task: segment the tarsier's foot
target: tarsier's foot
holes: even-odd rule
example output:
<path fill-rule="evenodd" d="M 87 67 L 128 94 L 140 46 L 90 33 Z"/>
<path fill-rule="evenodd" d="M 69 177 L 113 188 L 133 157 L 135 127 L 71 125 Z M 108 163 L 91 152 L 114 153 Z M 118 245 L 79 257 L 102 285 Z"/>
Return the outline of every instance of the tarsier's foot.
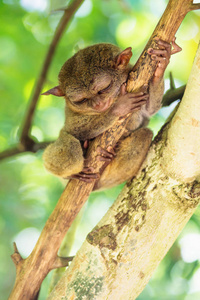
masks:
<path fill-rule="evenodd" d="M 98 146 L 97 149 L 98 157 L 97 155 L 97 160 L 105 162 L 105 163 L 101 169 L 100 172 L 101 175 L 102 173 L 105 169 L 113 160 L 116 156 L 116 152 L 115 151 L 116 147 L 115 149 L 111 146 L 110 146 L 106 149 L 105 149 L 100 146 Z"/>
<path fill-rule="evenodd" d="M 104 161 L 110 163 L 116 155 L 116 153 L 113 147 L 111 146 L 110 146 L 106 149 L 105 149 L 100 146 L 98 146 L 96 151 L 97 151 L 98 154 L 97 159 L 97 160 Z"/>
<path fill-rule="evenodd" d="M 87 183 L 91 183 L 91 182 L 100 178 L 100 174 L 98 173 L 94 173 L 94 168 L 92 167 L 88 167 L 87 164 L 87 160 L 85 160 L 85 166 L 81 172 L 77 174 L 72 175 L 67 179 L 77 179 L 83 181 Z M 106 151 L 105 149 L 104 149 L 100 146 L 98 146 L 97 149 L 97 154 L 98 152 L 97 159 L 98 160 L 106 162 L 106 164 L 103 169 L 111 162 L 116 155 L 115 151 L 114 151 L 113 147 L 109 146 Z"/>
<path fill-rule="evenodd" d="M 77 179 L 83 181 L 87 183 L 90 183 L 100 178 L 100 175 L 98 173 L 94 173 L 94 169 L 93 167 L 89 167 L 85 166 L 81 172 L 77 174 L 72 175 L 66 179 Z"/>

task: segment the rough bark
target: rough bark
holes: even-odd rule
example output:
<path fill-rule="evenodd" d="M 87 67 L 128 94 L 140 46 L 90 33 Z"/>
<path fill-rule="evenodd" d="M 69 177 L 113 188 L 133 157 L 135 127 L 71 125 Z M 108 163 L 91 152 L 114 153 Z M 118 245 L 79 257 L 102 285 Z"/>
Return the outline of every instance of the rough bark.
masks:
<path fill-rule="evenodd" d="M 182 99 L 182 103 L 177 112 L 170 126 L 168 134 L 168 139 L 167 141 L 168 145 L 163 153 L 163 161 L 162 166 L 171 177 L 177 178 L 185 182 L 190 182 L 194 180 L 200 173 L 200 103 L 199 99 L 200 81 L 200 59 L 197 53 L 191 74 L 184 94 L 184 98 Z"/>
<path fill-rule="evenodd" d="M 153 272 L 167 252 L 193 213 L 200 201 L 200 183 L 198 179 L 200 175 L 200 103 L 199 99 L 200 89 L 200 47 L 197 54 L 184 97 L 172 121 L 164 126 L 152 144 L 146 160 L 136 178 L 126 185 L 116 201 L 96 227 L 88 234 L 87 238 L 66 272 L 47 300 L 70 299 L 110 299 L 135 299 L 141 292 L 151 277 Z"/>

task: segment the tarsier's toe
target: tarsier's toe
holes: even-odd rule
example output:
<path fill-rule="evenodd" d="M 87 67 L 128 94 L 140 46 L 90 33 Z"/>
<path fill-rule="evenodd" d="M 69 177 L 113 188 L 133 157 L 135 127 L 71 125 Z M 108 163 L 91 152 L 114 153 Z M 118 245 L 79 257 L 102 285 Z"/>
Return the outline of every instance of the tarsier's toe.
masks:
<path fill-rule="evenodd" d="M 100 146 L 98 146 L 97 149 L 98 156 L 97 157 L 98 160 L 103 161 L 109 162 L 113 160 L 113 159 L 116 155 L 114 148 L 111 146 L 108 147 L 107 150 L 103 148 Z"/>

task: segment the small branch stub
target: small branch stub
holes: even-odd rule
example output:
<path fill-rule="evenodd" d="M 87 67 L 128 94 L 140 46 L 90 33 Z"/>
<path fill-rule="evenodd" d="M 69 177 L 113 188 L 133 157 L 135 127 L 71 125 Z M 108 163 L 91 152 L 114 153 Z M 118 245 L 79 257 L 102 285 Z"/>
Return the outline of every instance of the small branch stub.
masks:
<path fill-rule="evenodd" d="M 193 5 L 193 2 L 190 6 L 190 11 L 200 9 L 200 3 L 194 3 Z"/>
<path fill-rule="evenodd" d="M 11 256 L 12 259 L 16 267 L 17 268 L 18 268 L 21 262 L 24 261 L 19 252 L 17 248 L 17 246 L 15 242 L 13 244 L 14 248 L 14 252 Z"/>
<path fill-rule="evenodd" d="M 171 71 L 169 75 L 170 79 L 170 89 L 173 90 L 175 89 L 175 85 L 174 78 L 172 73 Z"/>
<path fill-rule="evenodd" d="M 62 267 L 66 267 L 70 264 L 68 263 L 73 260 L 74 256 L 68 257 L 64 258 L 66 257 L 61 257 L 57 256 L 57 257 L 53 265 L 52 264 L 52 269 L 60 268 Z"/>

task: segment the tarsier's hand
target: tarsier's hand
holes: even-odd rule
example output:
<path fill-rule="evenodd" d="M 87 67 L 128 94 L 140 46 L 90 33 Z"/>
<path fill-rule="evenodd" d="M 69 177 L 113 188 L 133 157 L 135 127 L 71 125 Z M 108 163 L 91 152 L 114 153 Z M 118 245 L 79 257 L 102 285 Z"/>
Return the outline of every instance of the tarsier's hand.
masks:
<path fill-rule="evenodd" d="M 140 110 L 142 105 L 146 104 L 146 102 L 149 98 L 149 95 L 143 92 L 132 93 L 128 93 L 126 89 L 126 83 L 123 83 L 120 89 L 120 94 L 113 108 L 112 109 L 112 113 L 119 117 L 127 115 L 128 113 L 132 113 L 135 111 L 136 111 Z"/>
<path fill-rule="evenodd" d="M 171 55 L 181 51 L 182 50 L 175 42 L 176 38 L 174 37 L 171 43 L 169 43 L 160 39 L 157 39 L 156 41 L 159 49 L 148 48 L 147 53 L 151 55 L 152 60 L 158 61 L 158 64 L 154 74 L 153 81 L 153 83 L 160 81 L 164 74 L 164 72 L 166 68 L 169 63 Z M 173 46 L 173 51 L 172 49 Z"/>

